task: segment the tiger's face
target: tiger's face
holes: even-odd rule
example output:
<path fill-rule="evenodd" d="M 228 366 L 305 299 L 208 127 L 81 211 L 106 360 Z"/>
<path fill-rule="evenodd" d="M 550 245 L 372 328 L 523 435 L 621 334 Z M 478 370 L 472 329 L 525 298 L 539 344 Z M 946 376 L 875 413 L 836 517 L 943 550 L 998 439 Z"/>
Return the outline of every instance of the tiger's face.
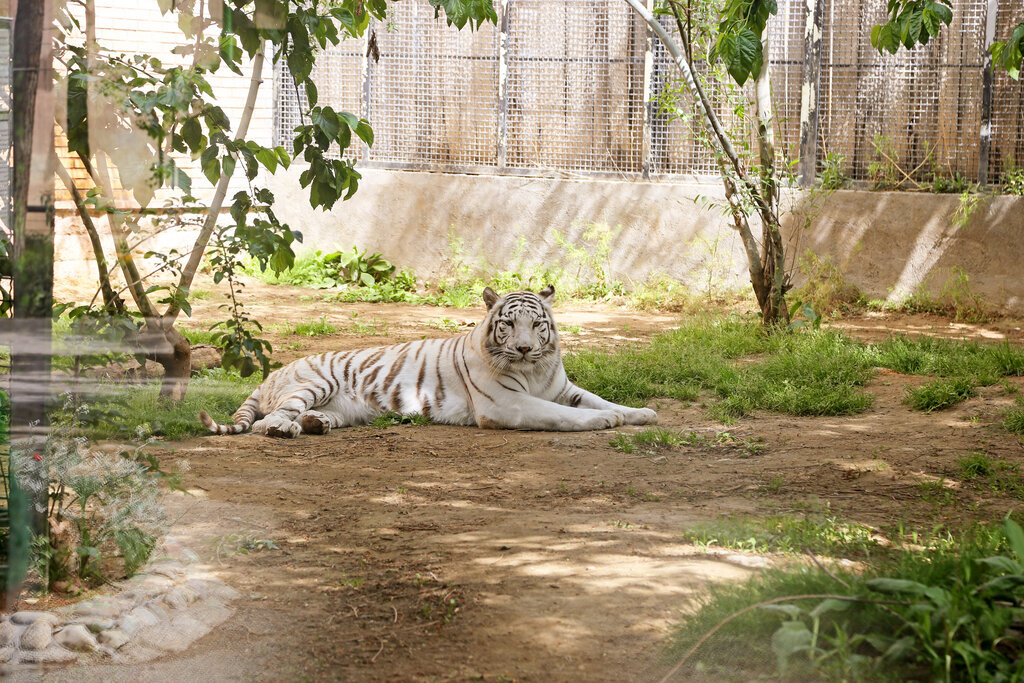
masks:
<path fill-rule="evenodd" d="M 486 329 L 485 347 L 495 365 L 500 368 L 531 365 L 554 356 L 558 350 L 558 340 L 557 329 L 551 315 L 549 303 L 554 293 L 554 287 L 550 285 L 539 293 L 524 291 L 511 293 L 500 297 L 488 287 L 482 293 L 489 310 L 485 321 Z"/>

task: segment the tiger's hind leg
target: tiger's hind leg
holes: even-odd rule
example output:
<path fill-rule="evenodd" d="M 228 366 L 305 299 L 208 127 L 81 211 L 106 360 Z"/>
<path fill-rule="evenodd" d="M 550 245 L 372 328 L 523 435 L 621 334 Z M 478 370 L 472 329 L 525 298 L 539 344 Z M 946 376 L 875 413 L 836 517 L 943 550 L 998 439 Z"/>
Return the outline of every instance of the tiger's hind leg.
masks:
<path fill-rule="evenodd" d="M 365 402 L 355 400 L 342 394 L 331 399 L 326 405 L 318 406 L 316 410 L 306 410 L 299 414 L 296 419 L 300 426 L 302 433 L 323 435 L 327 434 L 334 428 L 366 424 L 383 411 Z"/>
<path fill-rule="evenodd" d="M 261 419 L 252 424 L 252 431 L 273 437 L 294 438 L 302 432 L 301 424 L 297 420 L 299 416 L 314 406 L 314 394 L 308 389 L 302 389 L 279 402 L 275 409 Z"/>

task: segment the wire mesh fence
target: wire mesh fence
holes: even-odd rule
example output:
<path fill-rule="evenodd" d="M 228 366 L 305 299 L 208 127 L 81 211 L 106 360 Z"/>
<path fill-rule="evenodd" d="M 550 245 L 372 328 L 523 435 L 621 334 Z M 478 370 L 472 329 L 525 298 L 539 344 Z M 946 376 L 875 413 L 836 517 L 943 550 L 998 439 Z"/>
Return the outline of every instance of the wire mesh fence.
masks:
<path fill-rule="evenodd" d="M 671 97 L 678 87 L 672 58 L 622 0 L 509 0 L 497 4 L 498 24 L 460 32 L 444 25 L 425 0 L 396 4 L 385 21 L 374 21 L 364 38 L 343 43 L 317 60 L 316 75 L 321 102 L 369 118 L 376 134 L 373 147 L 348 152 L 365 164 L 397 168 L 503 173 L 524 175 L 713 176 L 719 173 L 687 98 Z M 830 153 L 854 180 L 871 180 L 886 163 L 922 183 L 936 175 L 978 180 L 981 149 L 987 0 L 966 0 L 956 6 L 953 23 L 925 47 L 881 56 L 870 44 L 870 29 L 885 18 L 885 5 L 849 0 L 822 0 L 824 12 L 819 88 L 820 126 L 815 156 L 820 167 Z M 781 0 L 768 28 L 777 148 L 786 161 L 798 158 L 803 81 L 807 68 L 804 46 L 807 2 Z M 993 82 L 989 182 L 1024 157 L 1024 85 L 997 71 Z M 276 143 L 287 145 L 292 128 L 299 122 L 304 94 L 297 92 L 285 68 L 277 67 Z M 708 94 L 726 125 L 740 130 L 750 92 L 721 79 L 707 78 Z M 997 0 L 997 39 L 1005 39 L 1024 11 L 1016 0 Z M 695 68 L 706 77 L 711 69 L 697 54 Z M 370 35 L 379 50 L 368 56 Z"/>

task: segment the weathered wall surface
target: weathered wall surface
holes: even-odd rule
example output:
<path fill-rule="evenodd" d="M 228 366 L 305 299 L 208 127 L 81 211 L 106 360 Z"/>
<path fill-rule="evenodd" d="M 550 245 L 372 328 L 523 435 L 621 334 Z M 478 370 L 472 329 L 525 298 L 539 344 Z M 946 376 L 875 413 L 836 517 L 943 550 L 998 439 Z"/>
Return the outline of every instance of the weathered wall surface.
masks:
<path fill-rule="evenodd" d="M 738 237 L 714 200 L 721 200 L 720 185 L 711 185 L 456 175 L 363 169 L 364 178 L 355 197 L 327 212 L 312 209 L 297 181 L 301 169 L 295 166 L 267 181 L 277 197 L 277 216 L 304 234 L 303 250 L 346 248 L 353 245 L 380 252 L 395 263 L 428 278 L 451 272 L 453 255 L 449 237 L 464 239 L 464 261 L 500 268 L 510 265 L 524 236 L 523 258 L 530 263 L 555 263 L 567 255 L 554 236 L 555 229 L 575 242 L 590 224 L 603 223 L 615 229 L 609 269 L 615 279 L 639 281 L 663 272 L 702 292 L 710 278 L 718 288 L 747 288 L 745 259 Z M 838 191 L 816 203 L 794 192 L 786 197 L 787 244 L 793 257 L 810 249 L 840 266 L 849 282 L 873 298 L 897 300 L 923 285 L 937 294 L 956 265 L 969 275 L 971 288 L 993 306 L 1024 313 L 1024 197 L 995 197 L 982 200 L 966 227 L 956 228 L 953 217 L 960 204 L 958 195 Z M 82 258 L 89 252 L 75 217 L 66 214 L 58 220 L 58 272 L 64 277 L 94 276 L 94 265 Z M 159 238 L 161 246 L 175 245 L 175 237 L 166 233 Z M 803 228 L 806 214 L 814 217 L 809 228 Z M 189 248 L 179 237 L 179 251 Z"/>

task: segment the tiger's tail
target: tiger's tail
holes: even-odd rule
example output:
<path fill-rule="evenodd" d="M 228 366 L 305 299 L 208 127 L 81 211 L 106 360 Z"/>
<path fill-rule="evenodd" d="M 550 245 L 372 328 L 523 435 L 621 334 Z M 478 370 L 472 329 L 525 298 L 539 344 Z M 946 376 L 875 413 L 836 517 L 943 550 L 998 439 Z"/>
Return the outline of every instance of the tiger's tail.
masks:
<path fill-rule="evenodd" d="M 201 423 L 211 432 L 215 434 L 239 434 L 249 429 L 259 414 L 260 386 L 255 390 L 233 415 L 234 425 L 218 425 L 205 410 L 200 411 L 198 417 Z"/>

